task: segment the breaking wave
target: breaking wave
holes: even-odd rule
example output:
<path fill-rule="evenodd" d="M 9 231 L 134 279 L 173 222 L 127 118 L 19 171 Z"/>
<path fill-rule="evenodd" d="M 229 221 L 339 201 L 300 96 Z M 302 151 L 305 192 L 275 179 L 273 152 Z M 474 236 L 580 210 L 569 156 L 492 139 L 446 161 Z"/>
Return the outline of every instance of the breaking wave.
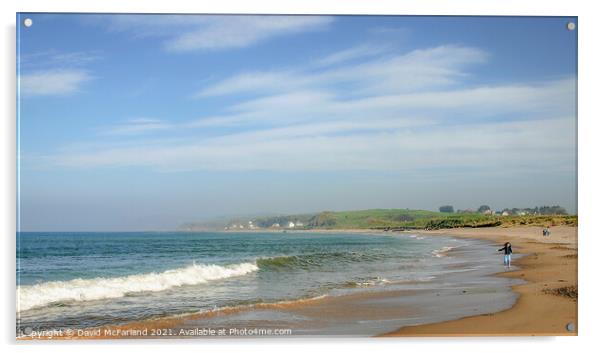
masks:
<path fill-rule="evenodd" d="M 279 271 L 291 269 L 304 269 L 306 270 L 327 265 L 334 264 L 338 265 L 347 263 L 368 262 L 377 261 L 383 259 L 383 254 L 373 254 L 354 252 L 335 252 L 331 253 L 318 253 L 298 255 L 281 256 L 261 258 L 256 261 L 259 268 L 268 270 Z"/>
<path fill-rule="evenodd" d="M 56 303 L 75 301 L 87 301 L 103 299 L 119 298 L 132 293 L 149 291 L 154 292 L 161 291 L 180 286 L 201 284 L 210 281 L 245 275 L 257 271 L 259 267 L 252 263 L 241 263 L 227 266 L 195 264 L 158 273 L 150 273 L 111 278 L 75 279 L 67 281 L 58 281 L 46 282 L 34 285 L 25 285 L 17 287 L 17 311 L 23 311 Z"/>

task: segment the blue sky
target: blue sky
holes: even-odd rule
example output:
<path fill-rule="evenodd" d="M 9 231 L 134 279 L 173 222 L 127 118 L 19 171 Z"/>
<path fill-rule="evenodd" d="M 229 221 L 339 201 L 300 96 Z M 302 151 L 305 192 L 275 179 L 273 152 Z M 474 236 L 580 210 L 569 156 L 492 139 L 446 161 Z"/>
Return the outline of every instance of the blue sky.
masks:
<path fill-rule="evenodd" d="M 450 203 L 459 208 L 475 208 L 484 203 L 496 208 L 558 204 L 576 212 L 576 32 L 565 29 L 570 18 L 428 17 L 364 16 L 226 16 L 21 14 L 18 23 L 26 17 L 33 19 L 33 27 L 19 26 L 20 142 L 20 225 L 22 230 L 133 230 L 172 229 L 185 222 L 232 215 L 374 208 L 433 208 Z"/>

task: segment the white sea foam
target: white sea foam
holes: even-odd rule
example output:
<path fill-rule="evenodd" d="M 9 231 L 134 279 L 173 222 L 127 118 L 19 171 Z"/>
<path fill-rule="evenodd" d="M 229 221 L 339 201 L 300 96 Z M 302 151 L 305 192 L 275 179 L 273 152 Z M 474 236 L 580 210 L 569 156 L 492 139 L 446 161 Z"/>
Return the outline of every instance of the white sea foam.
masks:
<path fill-rule="evenodd" d="M 387 279 L 378 277 L 379 278 L 359 282 L 355 282 L 355 286 L 360 287 L 369 287 L 386 284 L 391 282 Z"/>
<path fill-rule="evenodd" d="M 433 256 L 438 257 L 442 257 L 447 255 L 445 254 L 456 247 L 454 247 L 444 246 L 443 248 L 434 250 L 431 252 Z"/>
<path fill-rule="evenodd" d="M 38 307 L 42 307 L 54 303 L 72 301 L 85 301 L 114 298 L 119 298 L 131 293 L 150 291 L 157 292 L 184 285 L 193 285 L 200 284 L 210 281 L 245 275 L 259 270 L 255 263 L 241 263 L 227 266 L 211 265 L 200 265 L 194 264 L 190 266 L 165 271 L 158 273 L 150 273 L 111 278 L 74 279 L 67 281 L 55 281 L 42 283 L 34 285 L 22 285 L 17 288 L 17 311 L 23 311 Z"/>

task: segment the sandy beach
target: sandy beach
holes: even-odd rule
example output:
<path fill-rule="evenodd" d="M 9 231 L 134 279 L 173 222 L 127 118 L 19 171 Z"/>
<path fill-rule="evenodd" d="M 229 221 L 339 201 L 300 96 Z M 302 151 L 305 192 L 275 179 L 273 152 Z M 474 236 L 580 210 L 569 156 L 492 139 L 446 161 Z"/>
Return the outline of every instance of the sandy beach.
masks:
<path fill-rule="evenodd" d="M 515 253 L 529 254 L 515 263 L 521 268 L 516 271 L 502 273 L 498 275 L 514 278 L 520 278 L 528 282 L 512 288 L 520 296 L 515 305 L 508 310 L 490 314 L 468 317 L 462 319 L 432 324 L 405 327 L 383 336 L 456 336 L 460 335 L 481 336 L 504 335 L 577 335 L 578 330 L 577 323 L 577 227 L 559 226 L 551 228 L 551 236 L 543 238 L 540 227 L 487 228 L 442 230 L 436 231 L 423 231 L 419 233 L 435 236 L 445 234 L 454 236 L 486 239 L 502 244 L 507 241 L 511 242 Z M 565 326 L 570 323 L 574 323 L 574 331 L 570 333 Z"/>

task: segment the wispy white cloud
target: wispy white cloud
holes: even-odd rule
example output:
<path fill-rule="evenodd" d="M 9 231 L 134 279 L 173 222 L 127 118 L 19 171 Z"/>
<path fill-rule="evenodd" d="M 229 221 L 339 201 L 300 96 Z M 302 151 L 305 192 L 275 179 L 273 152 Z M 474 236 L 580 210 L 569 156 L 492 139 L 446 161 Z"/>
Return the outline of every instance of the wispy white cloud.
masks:
<path fill-rule="evenodd" d="M 94 144 L 85 149 L 69 148 L 47 158 L 56 164 L 73 167 L 101 167 L 124 166 L 147 167 L 163 171 L 198 170 L 293 170 L 391 170 L 402 171 L 435 168 L 480 167 L 519 171 L 525 168 L 543 168 L 570 169 L 574 164 L 574 77 L 550 81 L 488 85 L 467 84 L 471 67 L 486 62 L 488 54 L 475 48 L 452 46 L 441 46 L 397 55 L 386 51 L 374 56 L 362 54 L 363 49 L 343 51 L 324 57 L 333 65 L 310 64 L 303 68 L 241 73 L 209 85 L 197 94 L 204 101 L 231 94 L 234 102 L 212 116 L 174 123 L 157 120 L 128 121 L 110 129 L 111 133 L 126 135 L 169 130 L 170 141 L 140 139 L 123 144 L 113 140 Z"/>
<path fill-rule="evenodd" d="M 240 48 L 249 46 L 273 37 L 306 31 L 312 31 L 323 28 L 331 22 L 333 18 L 327 17 L 281 16 L 242 16 L 233 18 L 214 20 L 207 24 L 209 25 L 181 35 L 166 44 L 167 50 L 182 52 L 204 49 L 209 50 L 221 50 L 231 48 Z"/>
<path fill-rule="evenodd" d="M 441 46 L 423 50 L 415 50 L 408 53 L 374 58 L 360 63 L 335 67 L 325 70 L 290 70 L 241 73 L 208 86 L 196 93 L 196 97 L 206 97 L 244 93 L 253 93 L 280 92 L 293 90 L 301 88 L 324 88 L 342 84 L 349 94 L 377 94 L 397 92 L 408 92 L 427 88 L 431 89 L 458 83 L 460 79 L 465 78 L 468 74 L 463 70 L 468 66 L 484 62 L 488 54 L 475 48 L 455 46 Z M 349 52 L 343 51 L 328 56 L 318 61 L 347 56 Z"/>
<path fill-rule="evenodd" d="M 81 51 L 73 52 L 67 52 L 54 49 L 49 49 L 43 51 L 23 53 L 18 58 L 19 61 L 20 75 L 19 79 L 21 92 L 24 96 L 57 96 L 73 94 L 79 91 L 84 83 L 94 78 L 85 67 L 101 58 L 98 52 Z"/>
<path fill-rule="evenodd" d="M 337 52 L 331 54 L 316 61 L 315 64 L 317 66 L 327 66 L 362 58 L 373 57 L 384 53 L 388 51 L 388 47 L 381 45 L 382 46 L 372 45 L 361 45 L 354 47 L 350 48 Z"/>
<path fill-rule="evenodd" d="M 103 130 L 104 133 L 110 135 L 135 135 L 142 134 L 164 130 L 173 127 L 173 125 L 159 119 L 139 118 L 134 119 L 130 119 L 123 123 L 118 124 Z"/>
<path fill-rule="evenodd" d="M 90 167 L 132 166 L 149 167 L 164 171 L 203 170 L 236 171 L 263 170 L 300 171 L 373 170 L 387 170 L 404 171 L 477 165 L 483 168 L 505 168 L 509 170 L 572 167 L 567 162 L 574 154 L 574 139 L 569 132 L 573 127 L 571 119 L 560 119 L 479 124 L 469 126 L 433 127 L 426 129 L 414 129 L 401 126 L 391 126 L 389 122 L 380 126 L 376 124 L 367 130 L 361 126 L 343 125 L 337 126 L 333 124 L 293 127 L 282 130 L 252 132 L 236 135 L 206 139 L 202 141 L 162 144 L 155 141 L 152 145 L 141 144 L 134 146 L 112 148 L 107 146 L 85 153 L 73 151 L 54 156 L 54 163 L 65 166 Z M 359 133 L 348 133 L 357 128 Z"/>
<path fill-rule="evenodd" d="M 66 52 L 53 49 L 43 51 L 22 54 L 18 57 L 20 68 L 33 69 L 44 69 L 51 68 L 56 70 L 61 69 L 74 68 L 83 67 L 102 58 L 98 51 L 88 51 Z"/>
<path fill-rule="evenodd" d="M 164 49 L 173 52 L 187 52 L 201 50 L 213 51 L 247 47 L 273 38 L 298 33 L 325 29 L 334 21 L 334 17 L 324 16 L 280 16 L 258 15 L 239 16 L 235 15 L 147 15 L 143 16 L 125 15 L 110 15 L 95 18 L 94 23 L 104 23 L 109 30 L 130 32 L 134 37 L 160 37 L 164 39 Z"/>
<path fill-rule="evenodd" d="M 303 122 L 336 121 L 362 121 L 375 119 L 402 120 L 420 120 L 429 121 L 435 118 L 443 122 L 469 120 L 485 120 L 492 117 L 511 114 L 522 114 L 522 119 L 544 116 L 553 116 L 573 114 L 575 109 L 574 78 L 537 83 L 490 86 L 480 86 L 472 88 L 460 87 L 443 90 L 426 91 L 415 93 L 385 94 L 373 96 L 349 97 L 340 92 L 300 90 L 279 94 L 274 94 L 242 101 L 229 107 L 227 114 L 202 118 L 190 123 L 190 127 L 241 126 L 250 126 L 269 123 L 275 126 Z"/>
<path fill-rule="evenodd" d="M 20 93 L 26 96 L 56 96 L 72 94 L 80 90 L 82 84 L 92 79 L 92 77 L 86 70 L 74 69 L 66 69 L 62 70 L 56 70 L 36 71 L 21 75 L 18 79 L 20 84 Z"/>
<path fill-rule="evenodd" d="M 271 91 L 280 91 L 284 89 L 292 89 L 300 87 L 310 82 L 310 78 L 305 78 L 293 71 L 275 71 L 271 72 L 247 72 L 228 78 L 204 88 L 193 95 L 198 98 L 249 92 L 264 93 Z"/>

